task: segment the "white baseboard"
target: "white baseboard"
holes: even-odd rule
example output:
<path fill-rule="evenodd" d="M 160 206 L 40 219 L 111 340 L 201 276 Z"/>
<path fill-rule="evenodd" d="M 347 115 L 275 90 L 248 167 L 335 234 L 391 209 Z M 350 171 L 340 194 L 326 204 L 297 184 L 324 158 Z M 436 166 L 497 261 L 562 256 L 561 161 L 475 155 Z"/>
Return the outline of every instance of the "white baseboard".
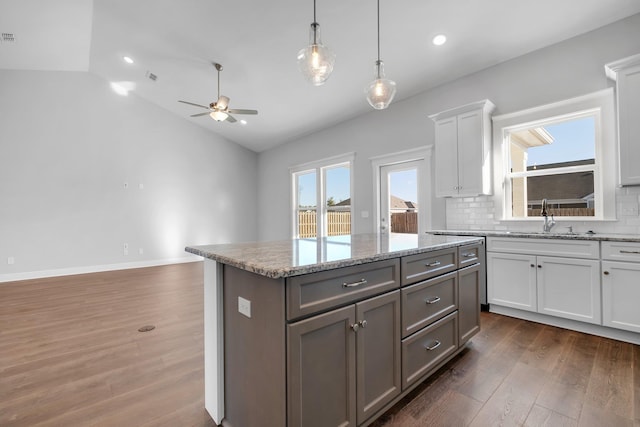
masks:
<path fill-rule="evenodd" d="M 568 319 L 560 318 L 543 314 L 490 304 L 489 312 L 522 319 L 576 331 L 630 343 L 640 345 L 640 334 L 633 332 L 587 323 Z"/>
<path fill-rule="evenodd" d="M 203 260 L 202 256 L 190 255 L 189 256 L 176 258 L 122 263 L 88 266 L 75 267 L 27 272 L 7 274 L 0 274 L 0 283 L 52 277 L 101 272 L 139 268 L 193 262 Z"/>

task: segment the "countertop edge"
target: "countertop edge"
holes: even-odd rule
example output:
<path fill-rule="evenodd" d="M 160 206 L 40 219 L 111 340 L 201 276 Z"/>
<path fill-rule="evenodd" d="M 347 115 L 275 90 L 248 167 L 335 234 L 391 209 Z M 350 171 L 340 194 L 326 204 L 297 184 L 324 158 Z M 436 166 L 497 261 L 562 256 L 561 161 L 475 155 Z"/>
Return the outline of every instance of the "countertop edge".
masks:
<path fill-rule="evenodd" d="M 525 238 L 546 239 L 573 240 L 606 241 L 629 242 L 640 243 L 640 235 L 628 235 L 605 233 L 597 233 L 593 234 L 581 233 L 553 233 L 510 231 L 482 230 L 432 230 L 428 232 L 437 235 L 460 236 L 495 237 Z"/>
<path fill-rule="evenodd" d="M 473 236 L 459 236 L 463 239 L 457 242 L 449 242 L 431 245 L 424 247 L 414 248 L 360 257 L 350 258 L 292 267 L 280 268 L 270 268 L 263 265 L 255 264 L 220 254 L 206 249 L 207 245 L 199 246 L 189 246 L 185 247 L 185 251 L 211 260 L 270 278 L 275 279 L 285 278 L 318 272 L 363 264 L 379 261 L 413 255 L 475 243 L 483 242 L 484 238 Z"/>

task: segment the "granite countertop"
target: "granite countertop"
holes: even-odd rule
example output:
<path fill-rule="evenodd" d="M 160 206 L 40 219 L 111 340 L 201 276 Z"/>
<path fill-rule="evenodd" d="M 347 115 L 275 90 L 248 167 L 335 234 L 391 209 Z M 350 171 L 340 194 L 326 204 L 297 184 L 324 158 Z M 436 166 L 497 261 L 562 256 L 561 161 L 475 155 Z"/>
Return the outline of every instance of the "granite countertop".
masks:
<path fill-rule="evenodd" d="M 272 278 L 282 278 L 405 256 L 458 246 L 483 241 L 479 238 L 471 236 L 457 236 L 426 234 L 419 236 L 415 234 L 360 234 L 314 239 L 295 239 L 279 241 L 190 246 L 184 248 L 187 252 L 255 273 Z"/>
<path fill-rule="evenodd" d="M 635 242 L 640 242 L 640 235 L 628 234 L 600 233 L 588 233 L 582 232 L 568 233 L 541 232 L 509 231 L 480 230 L 433 230 L 429 232 L 438 235 L 472 236 L 481 237 L 509 237 L 526 238 L 549 239 L 583 240 L 602 241 Z"/>

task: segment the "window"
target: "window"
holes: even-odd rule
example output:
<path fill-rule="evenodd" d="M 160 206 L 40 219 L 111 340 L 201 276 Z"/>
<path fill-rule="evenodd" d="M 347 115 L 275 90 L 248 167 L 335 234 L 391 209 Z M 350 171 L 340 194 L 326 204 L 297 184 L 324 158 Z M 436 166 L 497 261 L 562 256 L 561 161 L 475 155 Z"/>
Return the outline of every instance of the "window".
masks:
<path fill-rule="evenodd" d="M 550 214 L 557 216 L 595 216 L 595 183 L 598 179 L 597 175 L 595 147 L 596 124 L 599 119 L 598 110 L 572 115 L 566 118 L 556 118 L 508 131 L 509 145 L 509 169 L 506 176 L 511 192 L 511 216 L 515 218 L 541 216 L 542 199 L 547 199 Z"/>
<path fill-rule="evenodd" d="M 351 235 L 352 225 L 352 172 L 353 154 L 351 154 L 297 166 L 290 169 L 292 178 L 292 204 L 293 208 L 292 231 L 293 237 L 306 238 L 347 235 Z"/>
<path fill-rule="evenodd" d="M 542 201 L 546 199 L 549 214 L 557 218 L 588 219 L 606 219 L 615 215 L 614 189 L 615 185 L 615 124 L 613 114 L 613 94 L 610 89 L 600 92 L 520 112 L 494 117 L 494 141 L 502 143 L 501 154 L 496 162 L 497 180 L 504 185 L 496 189 L 496 196 L 501 197 L 504 206 L 503 219 L 519 219 L 540 218 Z"/>

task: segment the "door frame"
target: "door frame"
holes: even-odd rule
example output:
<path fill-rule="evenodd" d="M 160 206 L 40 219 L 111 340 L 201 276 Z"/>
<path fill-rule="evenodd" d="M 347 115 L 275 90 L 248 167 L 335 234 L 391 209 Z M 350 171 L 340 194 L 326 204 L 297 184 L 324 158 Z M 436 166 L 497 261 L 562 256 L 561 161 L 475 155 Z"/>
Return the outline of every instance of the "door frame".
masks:
<path fill-rule="evenodd" d="M 381 189 L 380 181 L 381 177 L 381 167 L 414 161 L 420 161 L 424 162 L 423 167 L 418 169 L 417 178 L 419 183 L 418 188 L 418 234 L 422 234 L 432 228 L 431 215 L 427 215 L 427 210 L 431 214 L 432 208 L 425 208 L 431 205 L 432 197 L 432 182 L 431 159 L 433 151 L 433 144 L 419 148 L 406 150 L 394 153 L 377 156 L 370 158 L 373 175 L 373 198 L 375 205 L 373 223 L 373 233 L 379 233 L 380 229 Z"/>

